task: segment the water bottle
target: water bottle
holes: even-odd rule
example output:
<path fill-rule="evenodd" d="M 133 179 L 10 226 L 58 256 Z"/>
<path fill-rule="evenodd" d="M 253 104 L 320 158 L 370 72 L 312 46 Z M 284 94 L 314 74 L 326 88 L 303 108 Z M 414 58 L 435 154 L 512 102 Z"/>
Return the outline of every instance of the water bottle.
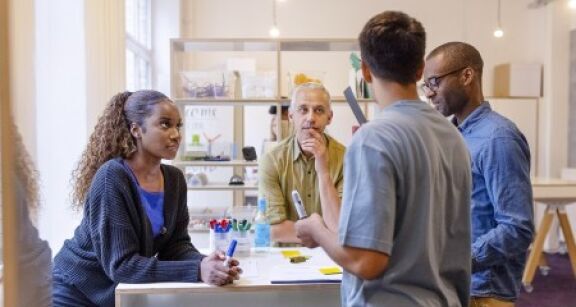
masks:
<path fill-rule="evenodd" d="M 258 211 L 254 220 L 255 230 L 254 251 L 257 253 L 267 253 L 269 249 L 270 245 L 270 225 L 266 216 L 267 200 L 263 197 L 258 199 Z"/>

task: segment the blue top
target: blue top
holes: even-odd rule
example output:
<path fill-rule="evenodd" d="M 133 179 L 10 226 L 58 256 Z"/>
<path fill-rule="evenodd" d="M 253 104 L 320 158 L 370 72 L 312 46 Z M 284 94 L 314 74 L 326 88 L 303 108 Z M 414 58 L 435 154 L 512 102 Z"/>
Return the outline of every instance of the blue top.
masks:
<path fill-rule="evenodd" d="M 354 135 L 346 153 L 344 165 L 344 188 L 339 226 L 339 241 L 341 245 L 377 251 L 389 255 L 389 264 L 387 270 L 375 280 L 363 280 L 348 272 L 344 272 L 342 283 L 342 306 L 468 306 L 470 286 L 470 202 L 471 180 L 469 156 L 464 141 L 455 127 L 435 110 L 421 101 L 399 101 L 385 108 L 377 114 L 377 118 L 362 126 Z"/>
<path fill-rule="evenodd" d="M 163 211 L 163 207 L 164 192 L 149 192 L 139 187 L 139 192 L 141 199 L 142 204 L 145 209 L 151 225 L 153 236 L 155 237 L 159 235 L 163 232 L 164 220 Z"/>
<path fill-rule="evenodd" d="M 143 207 L 146 211 L 151 227 L 154 238 L 155 237 L 165 232 L 164 227 L 164 211 L 163 213 L 164 205 L 164 192 L 150 192 L 143 189 L 138 182 L 136 177 L 131 168 L 124 162 L 123 163 L 124 167 L 128 170 L 134 183 L 137 185 L 139 194 L 141 199 L 141 203 Z"/>
<path fill-rule="evenodd" d="M 530 153 L 528 144 L 524 136 L 511 121 L 492 110 L 488 102 L 484 102 L 476 109 L 458 126 L 467 144 L 471 156 L 473 181 L 472 200 L 472 280 L 471 295 L 479 297 L 496 297 L 512 301 L 517 298 L 526 261 L 528 248 L 532 241 L 534 233 L 532 195 L 530 176 Z"/>
<path fill-rule="evenodd" d="M 75 231 L 73 238 L 65 241 L 63 247 L 54 259 L 54 270 L 65 276 L 67 284 L 73 285 L 97 306 L 114 306 L 114 290 L 118 283 L 189 282 L 200 282 L 200 263 L 204 256 L 191 244 L 187 229 L 189 218 L 186 200 L 187 188 L 185 179 L 181 171 L 174 167 L 166 165 L 161 165 L 164 176 L 165 197 L 164 212 L 166 233 L 153 238 L 147 215 L 142 206 L 137 187 L 124 167 L 121 159 L 113 159 L 102 165 L 93 178 L 83 209 L 83 219 Z"/>

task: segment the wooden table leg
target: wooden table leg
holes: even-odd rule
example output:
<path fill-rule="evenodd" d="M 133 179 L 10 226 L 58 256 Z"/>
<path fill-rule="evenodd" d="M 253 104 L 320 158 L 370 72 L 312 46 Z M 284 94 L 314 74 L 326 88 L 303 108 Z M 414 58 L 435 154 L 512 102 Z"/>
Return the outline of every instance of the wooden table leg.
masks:
<path fill-rule="evenodd" d="M 543 252 L 542 251 L 540 258 L 538 266 L 539 270 L 541 275 L 546 276 L 549 274 L 550 268 L 548 265 L 546 258 L 546 254 Z"/>
<path fill-rule="evenodd" d="M 545 257 L 544 253 L 542 253 L 540 259 L 539 258 L 539 262 L 538 266 L 541 267 L 546 267 L 548 266 L 547 261 Z"/>
<path fill-rule="evenodd" d="M 543 246 L 544 242 L 549 230 L 556 210 L 551 208 L 550 206 L 547 206 L 546 210 L 541 222 L 531 249 L 526 266 L 522 280 L 523 286 L 530 286 L 533 279 L 538 266 L 539 262 L 541 258 Z"/>
<path fill-rule="evenodd" d="M 576 278 L 576 246 L 569 221 L 566 213 L 563 209 L 562 211 L 558 211 L 558 216 L 560 224 L 566 243 L 567 249 L 569 256 L 573 272 Z"/>

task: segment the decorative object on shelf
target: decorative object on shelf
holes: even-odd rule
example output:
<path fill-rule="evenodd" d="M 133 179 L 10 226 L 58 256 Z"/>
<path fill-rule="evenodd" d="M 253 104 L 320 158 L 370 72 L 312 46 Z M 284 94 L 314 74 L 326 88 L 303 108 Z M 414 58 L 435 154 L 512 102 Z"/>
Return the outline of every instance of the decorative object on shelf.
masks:
<path fill-rule="evenodd" d="M 361 98 L 370 98 L 370 94 L 369 92 L 368 85 L 365 81 L 362 74 L 361 67 L 361 60 L 359 56 L 354 51 L 350 55 L 349 60 L 352 67 L 349 72 L 349 85 L 353 92 L 356 97 Z"/>
<path fill-rule="evenodd" d="M 232 88 L 231 90 L 230 82 L 231 76 L 227 73 L 216 71 L 190 71 L 181 73 L 184 93 L 189 97 L 197 98 L 218 97 L 234 97 Z"/>
<path fill-rule="evenodd" d="M 272 98 L 276 97 L 276 89 L 277 85 L 276 72 L 274 71 L 259 71 L 255 72 L 242 72 L 242 93 L 241 97 L 244 99 L 255 98 Z"/>
<path fill-rule="evenodd" d="M 257 159 L 257 155 L 254 147 L 252 146 L 247 146 L 242 148 L 242 152 L 243 156 L 246 161 L 254 161 Z"/>
<path fill-rule="evenodd" d="M 244 185 L 244 182 L 242 177 L 238 175 L 234 175 L 230 178 L 229 185 Z"/>
<path fill-rule="evenodd" d="M 293 84 L 296 86 L 306 83 L 321 83 L 323 82 L 319 79 L 314 78 L 309 76 L 304 73 L 296 73 L 293 78 Z"/>
<path fill-rule="evenodd" d="M 212 157 L 213 155 L 212 146 L 215 141 L 222 136 L 219 134 L 211 138 L 204 132 L 203 135 L 208 143 L 208 157 Z"/>
<path fill-rule="evenodd" d="M 203 161 L 231 161 L 230 156 L 226 155 L 217 155 L 215 156 L 208 156 L 204 157 Z"/>
<path fill-rule="evenodd" d="M 542 97 L 542 65 L 537 63 L 506 63 L 497 65 L 494 69 L 494 94 L 498 97 Z"/>
<path fill-rule="evenodd" d="M 200 134 L 196 133 L 195 133 L 191 135 L 191 137 L 192 142 L 190 144 L 188 149 L 184 155 L 179 159 L 181 159 L 185 161 L 189 161 L 202 160 L 207 154 L 206 150 L 202 150 L 205 146 L 200 141 Z"/>
<path fill-rule="evenodd" d="M 187 183 L 188 187 L 200 186 L 204 186 L 208 184 L 208 178 L 205 173 L 200 172 L 202 173 L 191 174 L 187 174 Z"/>
<path fill-rule="evenodd" d="M 322 84 L 325 76 L 325 72 L 321 71 L 294 71 L 288 73 L 289 84 L 289 88 L 290 94 L 293 89 L 299 85 L 306 83 L 317 83 Z"/>
<path fill-rule="evenodd" d="M 236 70 L 233 71 L 234 79 L 234 98 L 236 99 L 240 99 L 242 96 L 242 82 L 240 72 Z"/>
<path fill-rule="evenodd" d="M 188 153 L 180 157 L 180 160 L 185 161 L 204 161 L 207 155 L 206 156 L 206 152 L 200 151 L 196 151 L 192 152 L 186 152 Z"/>

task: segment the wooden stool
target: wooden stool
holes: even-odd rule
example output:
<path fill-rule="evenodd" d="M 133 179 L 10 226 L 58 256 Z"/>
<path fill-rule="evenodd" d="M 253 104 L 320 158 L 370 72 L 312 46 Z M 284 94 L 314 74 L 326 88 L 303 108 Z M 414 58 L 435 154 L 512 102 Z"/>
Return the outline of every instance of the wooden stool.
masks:
<path fill-rule="evenodd" d="M 547 275 L 549 269 L 547 265 L 542 251 L 545 239 L 550 229 L 551 224 L 555 215 L 558 217 L 560 226 L 564 236 L 573 272 L 576 278 L 576 246 L 569 221 L 565 210 L 565 206 L 570 204 L 573 202 L 563 201 L 549 201 L 547 204 L 546 210 L 542 219 L 530 252 L 522 280 L 523 286 L 527 292 L 532 292 L 533 288 L 531 284 L 533 280 L 536 270 L 540 264 L 543 275 Z"/>

